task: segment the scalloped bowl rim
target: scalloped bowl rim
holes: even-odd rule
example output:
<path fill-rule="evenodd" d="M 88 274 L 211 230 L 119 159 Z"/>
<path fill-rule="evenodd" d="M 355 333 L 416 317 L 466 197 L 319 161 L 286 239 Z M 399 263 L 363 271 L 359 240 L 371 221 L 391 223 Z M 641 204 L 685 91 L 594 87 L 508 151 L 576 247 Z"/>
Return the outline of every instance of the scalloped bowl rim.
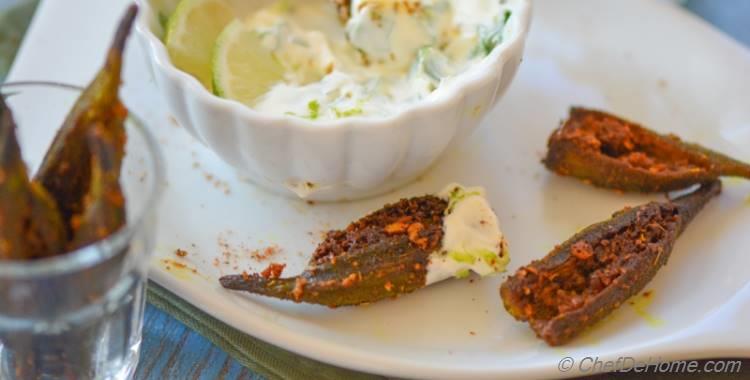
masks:
<path fill-rule="evenodd" d="M 433 109 L 450 108 L 458 103 L 466 95 L 482 84 L 493 79 L 497 72 L 496 68 L 498 64 L 505 65 L 515 50 L 522 49 L 529 30 L 531 19 L 531 0 L 513 0 L 519 4 L 513 9 L 516 26 L 513 35 L 495 48 L 492 53 L 468 70 L 456 76 L 452 83 L 435 91 L 427 98 L 411 104 L 399 111 L 387 116 L 356 116 L 339 119 L 325 119 L 314 121 L 290 116 L 260 112 L 237 101 L 216 96 L 209 91 L 193 76 L 177 68 L 171 61 L 164 44 L 152 31 L 149 23 L 153 10 L 149 0 L 135 0 L 142 10 L 138 17 L 136 31 L 147 39 L 151 60 L 165 72 L 171 81 L 179 83 L 181 87 L 186 88 L 195 93 L 199 100 L 223 111 L 235 113 L 258 126 L 270 125 L 277 129 L 281 123 L 286 128 L 318 131 L 348 128 L 354 129 L 379 127 L 384 127 L 406 120 L 417 114 L 431 114 Z"/>

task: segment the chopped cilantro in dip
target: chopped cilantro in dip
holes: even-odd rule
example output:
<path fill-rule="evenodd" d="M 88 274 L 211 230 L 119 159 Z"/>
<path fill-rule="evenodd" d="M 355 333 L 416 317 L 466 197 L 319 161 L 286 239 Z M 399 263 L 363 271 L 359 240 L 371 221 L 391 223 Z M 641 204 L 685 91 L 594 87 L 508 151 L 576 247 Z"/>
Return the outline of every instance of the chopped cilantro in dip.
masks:
<path fill-rule="evenodd" d="M 308 103 L 309 116 L 307 117 L 312 120 L 316 120 L 319 117 L 320 113 L 320 104 L 317 100 L 313 100 Z"/>
<path fill-rule="evenodd" d="M 505 10 L 503 16 L 502 22 L 498 23 L 491 27 L 488 27 L 484 25 L 479 25 L 478 32 L 480 39 L 480 43 L 478 47 L 478 51 L 485 56 L 490 54 L 495 48 L 497 46 L 502 43 L 504 35 L 505 27 L 512 14 L 511 10 Z"/>
<path fill-rule="evenodd" d="M 338 119 L 339 118 L 343 118 L 355 116 L 362 115 L 364 111 L 361 107 L 356 107 L 345 110 L 340 110 L 337 108 L 333 108 L 334 111 Z"/>

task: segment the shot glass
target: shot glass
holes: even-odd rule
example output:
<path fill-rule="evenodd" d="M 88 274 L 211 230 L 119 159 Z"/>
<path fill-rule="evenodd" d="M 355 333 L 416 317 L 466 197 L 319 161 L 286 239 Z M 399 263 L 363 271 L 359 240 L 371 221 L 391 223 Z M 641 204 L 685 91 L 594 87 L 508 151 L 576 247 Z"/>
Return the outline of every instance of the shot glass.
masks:
<path fill-rule="evenodd" d="M 127 134 L 126 155 L 123 164 L 121 182 L 126 199 L 127 225 L 102 241 L 64 255 L 32 261 L 0 261 L 0 379 L 127 379 L 132 377 L 138 361 L 144 310 L 147 269 L 154 246 L 157 204 L 164 176 L 162 159 L 156 142 L 143 123 L 131 113 L 126 122 Z M 54 135 L 81 92 L 81 88 L 65 84 L 41 82 L 20 82 L 0 85 L 0 95 L 4 96 L 16 119 L 22 152 L 32 174 L 40 163 Z"/>

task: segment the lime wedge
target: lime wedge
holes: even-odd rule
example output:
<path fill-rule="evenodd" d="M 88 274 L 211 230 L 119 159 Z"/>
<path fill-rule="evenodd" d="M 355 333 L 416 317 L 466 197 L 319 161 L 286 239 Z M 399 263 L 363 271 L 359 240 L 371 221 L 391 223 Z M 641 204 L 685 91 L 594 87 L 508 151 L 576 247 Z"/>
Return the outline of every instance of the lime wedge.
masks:
<path fill-rule="evenodd" d="M 265 93 L 275 84 L 281 81 L 284 76 L 284 67 L 275 57 L 270 50 L 263 46 L 261 35 L 256 31 L 246 26 L 240 21 L 234 21 L 226 27 L 217 40 L 213 58 L 213 83 L 215 95 L 235 100 L 247 105 L 252 106 L 257 98 Z"/>
<path fill-rule="evenodd" d="M 181 0 L 167 22 L 165 42 L 169 55 L 176 67 L 194 76 L 208 89 L 212 89 L 211 68 L 211 54 L 217 38 L 226 25 L 230 23 L 235 16 L 227 0 Z"/>

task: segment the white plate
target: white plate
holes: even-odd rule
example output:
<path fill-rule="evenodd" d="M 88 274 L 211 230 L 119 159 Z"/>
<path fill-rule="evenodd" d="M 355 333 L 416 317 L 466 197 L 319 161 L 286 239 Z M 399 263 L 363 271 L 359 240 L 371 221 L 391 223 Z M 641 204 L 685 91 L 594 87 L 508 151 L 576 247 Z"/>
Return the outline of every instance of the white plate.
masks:
<path fill-rule="evenodd" d="M 289 263 L 286 275 L 301 270 L 322 230 L 345 225 L 348 221 L 397 198 L 431 192 L 452 181 L 486 187 L 511 246 L 511 270 L 541 256 L 583 226 L 603 219 L 617 209 L 658 197 L 620 195 L 551 175 L 539 164 L 547 136 L 572 104 L 600 107 L 750 161 L 750 53 L 684 11 L 662 2 L 640 0 L 572 1 L 536 1 L 535 17 L 524 63 L 507 96 L 466 144 L 454 150 L 420 181 L 392 194 L 363 202 L 312 206 L 271 195 L 238 180 L 230 169 L 169 121 L 137 45 L 131 40 L 124 93 L 127 103 L 156 130 L 168 161 L 168 188 L 161 208 L 157 258 L 153 264 L 152 278 L 207 312 L 241 330 L 298 353 L 350 368 L 403 377 L 537 378 L 576 375 L 576 370 L 562 373 L 556 368 L 562 357 L 600 356 L 601 360 L 633 355 L 638 360 L 750 355 L 750 280 L 747 227 L 750 223 L 750 183 L 736 180 L 725 181 L 725 193 L 705 209 L 677 244 L 669 264 L 647 287 L 655 292 L 644 313 L 627 304 L 580 339 L 564 347 L 552 350 L 535 338 L 526 325 L 514 321 L 501 307 L 497 289 L 502 278 L 442 283 L 412 295 L 366 307 L 333 310 L 254 297 L 222 290 L 215 279 L 221 274 L 265 267 L 250 257 L 249 250 L 277 244 L 284 249 L 271 260 Z M 69 0 L 43 2 L 10 79 L 52 79 L 85 84 L 100 63 L 115 21 L 126 1 Z M 27 145 L 40 152 L 52 136 L 54 127 L 20 131 Z M 160 259 L 179 260 L 173 253 L 178 247 L 190 252 L 183 261 L 199 273 L 167 266 Z M 221 243 L 225 241 L 236 252 L 223 264 Z"/>

